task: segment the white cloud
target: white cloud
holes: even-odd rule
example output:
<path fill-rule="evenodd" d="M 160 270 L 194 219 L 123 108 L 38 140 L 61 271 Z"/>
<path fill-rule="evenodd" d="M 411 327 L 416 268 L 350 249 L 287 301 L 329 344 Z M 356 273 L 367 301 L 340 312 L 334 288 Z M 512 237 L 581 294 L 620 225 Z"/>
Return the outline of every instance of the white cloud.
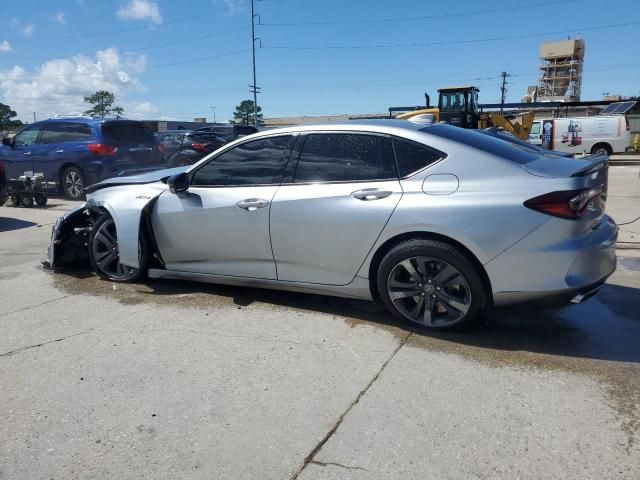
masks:
<path fill-rule="evenodd" d="M 159 7 L 156 3 L 150 0 L 129 0 L 116 11 L 118 17 L 123 20 L 148 20 L 153 23 L 158 24 L 162 22 L 162 18 Z"/>
<path fill-rule="evenodd" d="M 33 34 L 34 28 L 35 28 L 33 24 L 29 24 L 21 28 L 21 31 L 23 35 L 29 37 Z"/>
<path fill-rule="evenodd" d="M 54 15 L 50 18 L 55 22 L 63 25 L 67 23 L 66 17 L 64 12 L 60 11 Z"/>
<path fill-rule="evenodd" d="M 242 0 L 222 0 L 222 3 L 227 7 L 228 11 L 227 15 L 235 15 L 239 13 L 242 8 L 242 6 L 246 4 L 246 2 Z M 220 3 L 219 0 L 217 0 L 217 3 Z"/>
<path fill-rule="evenodd" d="M 9 42 L 5 40 L 1 42 L 0 43 L 0 53 L 5 53 L 12 52 L 13 50 Z"/>
<path fill-rule="evenodd" d="M 91 94 L 98 90 L 108 90 L 116 95 L 116 104 L 125 107 L 125 116 L 140 118 L 154 113 L 155 106 L 147 102 L 127 101 L 127 93 L 138 88 L 137 76 L 146 69 L 146 56 L 122 55 L 114 47 L 96 52 L 94 56 L 78 55 L 74 57 L 47 61 L 30 72 L 17 65 L 8 70 L 0 70 L 0 102 L 10 105 L 25 120 L 35 111 L 40 119 L 59 115 L 80 114 L 88 109 L 88 104 L 84 103 L 83 97 Z"/>

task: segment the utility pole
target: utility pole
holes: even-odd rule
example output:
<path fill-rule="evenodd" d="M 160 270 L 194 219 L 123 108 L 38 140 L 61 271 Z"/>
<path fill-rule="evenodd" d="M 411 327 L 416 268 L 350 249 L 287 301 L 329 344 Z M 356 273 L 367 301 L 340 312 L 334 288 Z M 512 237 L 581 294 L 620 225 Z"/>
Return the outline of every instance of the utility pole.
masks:
<path fill-rule="evenodd" d="M 504 110 L 503 106 L 505 102 L 506 98 L 507 88 L 506 89 L 507 82 L 506 78 L 511 76 L 511 75 L 504 71 L 501 73 L 502 81 L 502 86 L 500 87 L 501 93 L 501 103 L 500 114 L 503 115 L 503 110 Z"/>
<path fill-rule="evenodd" d="M 213 122 L 214 124 L 218 123 L 216 121 L 216 108 L 215 106 L 211 106 L 213 107 L 209 107 L 212 109 L 213 113 Z"/>
<path fill-rule="evenodd" d="M 256 78 L 256 60 L 255 43 L 257 39 L 255 35 L 255 19 L 256 15 L 254 9 L 254 1 L 256 0 L 251 0 L 251 23 L 252 45 L 252 54 L 253 76 L 253 84 L 249 86 L 250 88 L 250 92 L 253 93 L 254 101 L 254 125 L 257 129 L 258 125 L 258 115 L 257 94 L 259 91 L 259 87 L 257 87 Z"/>

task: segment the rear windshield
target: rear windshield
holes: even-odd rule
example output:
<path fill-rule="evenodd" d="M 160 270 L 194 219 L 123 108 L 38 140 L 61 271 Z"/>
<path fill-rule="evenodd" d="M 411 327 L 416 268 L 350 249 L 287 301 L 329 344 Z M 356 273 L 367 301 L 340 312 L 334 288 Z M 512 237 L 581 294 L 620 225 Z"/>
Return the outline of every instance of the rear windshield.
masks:
<path fill-rule="evenodd" d="M 105 139 L 120 142 L 156 142 L 153 132 L 141 122 L 131 121 L 116 121 L 112 122 L 105 122 L 102 126 L 102 133 Z"/>
<path fill-rule="evenodd" d="M 421 129 L 423 132 L 457 142 L 506 159 L 521 164 L 526 164 L 540 157 L 540 153 L 530 148 L 523 146 L 486 134 L 471 130 L 464 129 L 447 125 L 435 125 Z"/>
<path fill-rule="evenodd" d="M 218 139 L 219 138 L 214 135 L 206 133 L 195 133 L 197 134 L 192 134 L 187 137 L 190 140 L 194 142 L 208 142 L 217 141 Z"/>

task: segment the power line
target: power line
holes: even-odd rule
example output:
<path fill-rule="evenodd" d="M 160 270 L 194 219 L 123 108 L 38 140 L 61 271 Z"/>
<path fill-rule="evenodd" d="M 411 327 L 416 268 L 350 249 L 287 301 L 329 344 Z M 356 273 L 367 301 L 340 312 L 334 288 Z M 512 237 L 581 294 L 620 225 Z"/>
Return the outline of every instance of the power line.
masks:
<path fill-rule="evenodd" d="M 640 24 L 640 21 L 635 21 L 623 23 L 586 27 L 568 30 L 521 34 L 495 37 L 488 37 L 477 39 L 473 39 L 449 41 L 443 41 L 419 43 L 378 44 L 370 45 L 340 45 L 318 46 L 298 46 L 294 45 L 274 46 L 268 46 L 262 48 L 271 49 L 304 50 L 321 50 L 344 49 L 366 49 L 389 48 L 412 47 L 440 46 L 445 45 L 464 44 L 517 39 L 551 35 L 557 35 L 578 32 L 598 30 L 630 26 Z"/>
<path fill-rule="evenodd" d="M 16 39 L 10 41 L 12 43 L 62 40 L 93 37 L 105 36 L 144 30 L 148 30 L 151 26 L 147 25 L 142 26 L 130 27 L 121 29 L 99 32 L 84 33 L 53 37 L 44 37 L 24 39 Z M 229 7 L 213 10 L 189 16 L 182 17 L 166 21 L 151 25 L 155 27 L 165 26 L 192 20 L 236 9 L 241 6 L 248 4 L 250 1 L 244 1 L 235 4 Z"/>
<path fill-rule="evenodd" d="M 577 0 L 557 0 L 544 3 L 536 3 L 511 7 L 505 7 L 464 12 L 422 16 L 389 18 L 381 19 L 351 20 L 323 21 L 291 22 L 263 23 L 258 24 L 261 26 L 315 26 L 338 25 L 347 25 L 397 22 L 414 21 L 419 21 L 433 19 L 439 19 L 483 14 L 500 13 L 530 8 L 536 8 L 552 5 L 572 3 Z"/>

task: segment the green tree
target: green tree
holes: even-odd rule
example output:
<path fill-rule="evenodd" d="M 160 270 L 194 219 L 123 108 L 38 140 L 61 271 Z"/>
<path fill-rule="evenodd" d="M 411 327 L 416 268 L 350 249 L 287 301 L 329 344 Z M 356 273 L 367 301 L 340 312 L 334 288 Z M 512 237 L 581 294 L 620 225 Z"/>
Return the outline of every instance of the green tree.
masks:
<path fill-rule="evenodd" d="M 243 100 L 236 108 L 234 114 L 234 119 L 230 122 L 239 125 L 254 125 L 254 102 L 251 100 Z M 260 113 L 262 109 L 258 106 L 257 110 L 258 114 L 258 124 L 262 123 L 262 119 L 263 115 Z"/>
<path fill-rule="evenodd" d="M 21 126 L 22 122 L 19 120 L 11 120 L 18 115 L 10 106 L 0 103 L 0 130 L 10 129 L 11 128 Z"/>
<path fill-rule="evenodd" d="M 100 117 L 104 117 L 110 115 L 121 116 L 125 110 L 121 107 L 117 106 L 113 106 L 115 99 L 115 94 L 105 90 L 101 90 L 94 93 L 93 95 L 84 97 L 84 102 L 91 104 L 92 108 L 84 112 L 85 115 L 88 115 Z"/>

